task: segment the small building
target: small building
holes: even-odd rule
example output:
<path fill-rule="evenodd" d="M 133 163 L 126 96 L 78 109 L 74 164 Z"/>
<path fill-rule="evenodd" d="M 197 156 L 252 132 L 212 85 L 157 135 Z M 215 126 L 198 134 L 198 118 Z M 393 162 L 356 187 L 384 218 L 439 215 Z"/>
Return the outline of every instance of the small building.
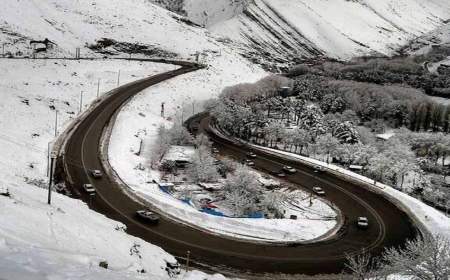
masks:
<path fill-rule="evenodd" d="M 204 189 L 204 190 L 209 191 L 215 191 L 222 190 L 224 186 L 220 183 L 199 183 L 198 185 Z"/>
<path fill-rule="evenodd" d="M 361 171 L 365 168 L 363 166 L 359 165 L 350 165 L 349 168 L 350 170 L 355 171 Z"/>
<path fill-rule="evenodd" d="M 192 146 L 171 146 L 164 156 L 162 160 L 163 164 L 165 162 L 175 162 L 176 166 L 180 168 L 184 168 L 185 167 L 192 162 L 192 158 L 195 153 L 195 148 Z"/>
<path fill-rule="evenodd" d="M 393 137 L 396 134 L 393 132 L 385 132 L 387 133 L 377 134 L 376 137 L 377 139 L 382 141 L 386 141 Z"/>
<path fill-rule="evenodd" d="M 48 39 L 48 38 L 43 39 L 45 40 L 34 40 L 30 41 L 30 44 L 35 52 L 44 52 L 50 49 L 53 49 L 56 44 Z"/>

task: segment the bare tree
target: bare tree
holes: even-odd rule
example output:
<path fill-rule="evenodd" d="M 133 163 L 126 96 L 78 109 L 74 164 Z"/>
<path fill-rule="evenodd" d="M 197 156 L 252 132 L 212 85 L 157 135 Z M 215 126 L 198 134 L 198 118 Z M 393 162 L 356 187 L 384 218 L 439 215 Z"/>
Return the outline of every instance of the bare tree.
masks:
<path fill-rule="evenodd" d="M 352 256 L 348 255 L 347 258 L 346 268 L 350 271 L 351 275 L 349 277 L 354 280 L 364 280 L 368 279 L 375 280 L 382 279 L 384 278 L 380 270 L 378 270 L 379 266 L 379 263 L 377 259 L 371 257 L 369 253 L 364 252 L 358 255 Z"/>

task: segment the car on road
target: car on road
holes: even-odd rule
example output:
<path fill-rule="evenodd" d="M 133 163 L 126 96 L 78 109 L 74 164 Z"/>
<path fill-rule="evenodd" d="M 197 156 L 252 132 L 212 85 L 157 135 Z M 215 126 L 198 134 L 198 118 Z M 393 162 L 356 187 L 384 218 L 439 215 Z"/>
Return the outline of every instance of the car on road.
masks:
<path fill-rule="evenodd" d="M 99 170 L 92 170 L 91 173 L 92 176 L 97 179 L 101 178 L 103 175 L 101 171 Z"/>
<path fill-rule="evenodd" d="M 271 173 L 270 174 L 274 176 L 282 178 L 286 177 L 286 174 L 282 171 L 284 170 L 273 170 L 269 172 Z"/>
<path fill-rule="evenodd" d="M 322 166 L 317 165 L 315 166 L 314 167 L 314 172 L 317 173 L 321 173 L 325 172 L 325 168 Z"/>
<path fill-rule="evenodd" d="M 368 228 L 369 224 L 368 218 L 363 216 L 359 217 L 358 216 L 357 223 L 358 228 L 364 229 Z"/>
<path fill-rule="evenodd" d="M 85 192 L 89 193 L 89 194 L 97 192 L 96 191 L 96 190 L 92 184 L 83 184 L 83 188 Z"/>
<path fill-rule="evenodd" d="M 256 154 L 252 152 L 248 152 L 246 155 L 247 157 L 253 159 L 257 157 L 257 155 Z"/>
<path fill-rule="evenodd" d="M 161 217 L 157 214 L 149 210 L 138 210 L 137 212 L 136 210 L 136 215 L 139 219 L 148 223 L 156 224 L 159 222 L 160 218 Z"/>
<path fill-rule="evenodd" d="M 287 165 L 283 167 L 283 171 L 289 174 L 293 174 L 297 172 L 298 171 L 294 168 L 290 166 L 287 166 Z"/>
<path fill-rule="evenodd" d="M 248 166 L 255 166 L 255 164 L 252 160 L 246 159 L 244 161 L 243 159 L 243 164 L 247 165 Z"/>
<path fill-rule="evenodd" d="M 316 195 L 323 196 L 325 195 L 325 191 L 320 187 L 313 187 L 313 191 Z"/>

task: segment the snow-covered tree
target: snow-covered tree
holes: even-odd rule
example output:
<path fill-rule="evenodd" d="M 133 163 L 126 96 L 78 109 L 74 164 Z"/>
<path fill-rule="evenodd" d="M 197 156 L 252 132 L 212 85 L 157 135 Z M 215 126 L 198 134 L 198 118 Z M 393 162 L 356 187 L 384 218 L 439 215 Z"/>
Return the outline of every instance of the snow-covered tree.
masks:
<path fill-rule="evenodd" d="M 297 149 L 300 148 L 300 154 L 302 154 L 305 147 L 307 147 L 311 141 L 311 137 L 310 133 L 306 130 L 298 128 L 297 127 L 294 131 L 294 133 L 292 141 L 295 147 L 295 152 L 297 152 Z"/>
<path fill-rule="evenodd" d="M 218 166 L 218 170 L 219 174 L 223 177 L 227 177 L 225 176 L 230 173 L 234 173 L 236 171 L 238 164 L 233 160 L 226 158 L 225 158 L 221 160 L 219 165 Z"/>
<path fill-rule="evenodd" d="M 297 125 L 301 128 L 310 131 L 314 137 L 327 131 L 326 125 L 324 121 L 324 114 L 318 106 L 312 104 L 307 106 L 306 106 L 304 110 L 300 112 L 299 117 L 297 121 Z"/>
<path fill-rule="evenodd" d="M 186 172 L 192 181 L 197 183 L 204 182 L 215 182 L 219 178 L 219 174 L 216 167 L 214 157 L 212 157 L 211 153 L 208 147 L 200 146 L 195 152 L 192 158 L 192 163 L 188 168 Z"/>
<path fill-rule="evenodd" d="M 348 143 L 352 144 L 357 143 L 360 141 L 359 134 L 354 125 L 350 122 L 346 121 L 346 122 L 339 123 L 335 126 L 332 129 L 332 135 L 338 139 L 341 143 Z"/>
<path fill-rule="evenodd" d="M 197 148 L 199 147 L 203 147 L 211 149 L 212 147 L 212 143 L 206 135 L 202 133 L 201 133 L 197 135 L 194 140 L 194 144 Z"/>
<path fill-rule="evenodd" d="M 275 218 L 281 219 L 284 218 L 284 214 L 283 203 L 287 199 L 286 194 L 285 194 L 281 192 L 270 192 L 265 195 L 264 198 L 261 203 L 263 208 L 266 212 L 271 213 L 273 214 Z"/>
<path fill-rule="evenodd" d="M 176 121 L 170 130 L 169 129 L 170 137 L 170 141 L 172 145 L 190 145 L 192 144 L 194 139 L 193 137 L 190 133 L 181 123 L 177 122 Z"/>
<path fill-rule="evenodd" d="M 282 129 L 282 124 L 279 122 L 274 121 L 269 123 L 268 123 L 266 127 L 263 130 L 265 140 L 268 142 L 270 147 L 272 147 L 274 143 L 276 144 L 278 141 L 278 137 L 279 139 Z"/>
<path fill-rule="evenodd" d="M 253 212 L 257 209 L 257 205 L 260 200 L 261 202 L 261 188 L 257 177 L 248 167 L 241 165 L 234 174 L 230 174 L 225 181 L 224 190 L 226 199 L 228 200 L 233 207 L 236 214 L 239 215 L 245 215 L 249 214 Z"/>
<path fill-rule="evenodd" d="M 158 136 L 156 142 L 153 146 L 150 152 L 150 163 L 152 168 L 155 168 L 155 165 L 160 162 L 162 158 L 166 152 L 169 148 L 171 143 L 171 137 L 169 132 L 164 126 L 160 126 L 158 129 Z"/>
<path fill-rule="evenodd" d="M 403 249 L 398 249 L 392 248 L 387 250 L 382 259 L 389 264 L 386 269 L 393 273 L 408 277 L 408 279 L 417 280 L 446 280 L 450 279 L 450 243 L 447 238 L 440 236 L 430 236 L 428 235 L 423 238 L 417 238 L 416 240 L 408 241 Z"/>
<path fill-rule="evenodd" d="M 331 162 L 330 161 L 330 155 L 335 154 L 337 149 L 340 144 L 338 139 L 337 139 L 333 136 L 331 134 L 327 133 L 328 134 L 321 135 L 316 139 L 316 143 L 313 145 L 317 146 L 317 150 L 319 153 L 327 155 L 327 163 Z"/>

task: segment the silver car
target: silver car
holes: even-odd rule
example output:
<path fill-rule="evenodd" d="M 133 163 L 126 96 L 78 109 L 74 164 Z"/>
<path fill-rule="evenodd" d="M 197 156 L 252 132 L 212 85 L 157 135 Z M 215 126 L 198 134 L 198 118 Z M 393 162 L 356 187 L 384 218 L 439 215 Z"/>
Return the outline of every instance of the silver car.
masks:
<path fill-rule="evenodd" d="M 98 178 L 97 179 L 102 177 L 103 175 L 101 171 L 99 170 L 92 170 L 91 173 L 94 178 Z"/>
<path fill-rule="evenodd" d="M 87 193 L 92 194 L 90 193 L 95 193 L 96 191 L 96 190 L 92 184 L 83 184 L 83 188 Z"/>
<path fill-rule="evenodd" d="M 283 169 L 283 171 L 287 172 L 285 173 L 293 174 L 297 172 L 298 171 L 294 168 L 290 166 L 284 166 Z"/>

